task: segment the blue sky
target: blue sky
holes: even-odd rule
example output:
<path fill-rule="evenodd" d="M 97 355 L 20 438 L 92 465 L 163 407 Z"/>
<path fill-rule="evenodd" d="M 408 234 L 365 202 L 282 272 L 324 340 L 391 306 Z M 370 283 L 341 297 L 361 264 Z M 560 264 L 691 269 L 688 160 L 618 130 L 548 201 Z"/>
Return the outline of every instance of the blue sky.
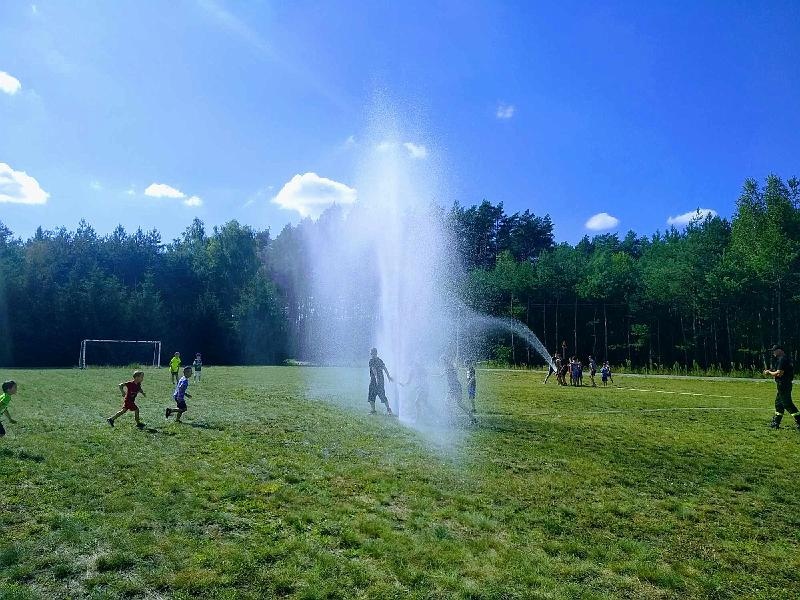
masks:
<path fill-rule="evenodd" d="M 409 160 L 426 161 L 444 173 L 442 203 L 503 202 L 509 211 L 526 210 L 553 216 L 558 240 L 575 241 L 587 232 L 591 216 L 598 230 L 650 232 L 667 227 L 667 218 L 705 207 L 729 217 L 745 177 L 800 176 L 800 2 L 541 3 L 463 2 L 239 2 L 208 0 L 165 2 L 8 2 L 0 3 L 0 219 L 19 235 L 29 236 L 37 226 L 74 228 L 82 217 L 104 234 L 121 222 L 128 230 L 157 228 L 171 240 L 197 215 L 211 226 L 232 219 L 274 231 L 330 200 L 353 200 L 359 151 L 368 143 L 377 98 L 386 98 L 401 126 Z"/>

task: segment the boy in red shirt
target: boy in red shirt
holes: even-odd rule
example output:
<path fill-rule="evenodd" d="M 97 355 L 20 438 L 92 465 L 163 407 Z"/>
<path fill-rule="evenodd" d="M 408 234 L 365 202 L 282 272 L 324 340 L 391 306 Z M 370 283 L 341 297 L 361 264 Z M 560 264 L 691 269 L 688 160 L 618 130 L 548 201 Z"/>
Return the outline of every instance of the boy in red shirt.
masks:
<path fill-rule="evenodd" d="M 144 396 L 147 396 L 141 386 L 144 376 L 144 372 L 136 370 L 133 374 L 133 380 L 119 384 L 119 388 L 124 399 L 123 408 L 115 414 L 107 419 L 108 424 L 113 427 L 115 419 L 122 415 L 128 411 L 134 411 L 136 426 L 141 429 L 145 426 L 140 420 L 138 407 L 135 402 L 136 395 L 140 393 Z"/>

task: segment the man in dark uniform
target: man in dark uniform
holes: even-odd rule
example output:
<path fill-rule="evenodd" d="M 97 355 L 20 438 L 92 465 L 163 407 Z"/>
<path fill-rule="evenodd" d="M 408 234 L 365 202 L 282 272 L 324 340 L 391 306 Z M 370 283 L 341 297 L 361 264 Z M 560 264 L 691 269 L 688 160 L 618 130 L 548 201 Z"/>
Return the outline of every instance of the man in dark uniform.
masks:
<path fill-rule="evenodd" d="M 371 357 L 369 362 L 370 380 L 368 396 L 368 400 L 371 406 L 371 414 L 376 414 L 375 405 L 376 398 L 380 398 L 386 407 L 388 416 L 393 414 L 388 401 L 385 390 L 384 377 L 384 371 L 390 383 L 393 381 L 383 361 L 378 357 L 377 348 L 372 348 L 370 353 Z"/>
<path fill-rule="evenodd" d="M 777 387 L 777 393 L 775 403 L 775 414 L 769 427 L 779 429 L 784 412 L 788 410 L 791 416 L 795 419 L 798 429 L 800 429 L 800 413 L 791 398 L 792 386 L 794 371 L 793 365 L 791 359 L 785 352 L 781 345 L 776 344 L 771 348 L 773 355 L 777 360 L 775 370 L 765 370 L 763 375 L 768 375 L 774 377 Z"/>

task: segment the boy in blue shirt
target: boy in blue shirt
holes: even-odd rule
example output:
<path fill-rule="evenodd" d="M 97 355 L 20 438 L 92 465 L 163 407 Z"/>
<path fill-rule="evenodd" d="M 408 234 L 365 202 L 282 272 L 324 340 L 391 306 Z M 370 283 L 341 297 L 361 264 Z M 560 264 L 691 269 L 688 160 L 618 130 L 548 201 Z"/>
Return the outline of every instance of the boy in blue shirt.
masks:
<path fill-rule="evenodd" d="M 192 367 L 188 366 L 183 369 L 183 375 L 177 385 L 173 394 L 173 399 L 175 400 L 177 407 L 176 409 L 166 408 L 165 414 L 165 418 L 169 419 L 174 412 L 176 415 L 176 422 L 181 422 L 181 415 L 188 410 L 185 399 L 193 397 L 188 392 L 189 380 L 192 375 Z"/>

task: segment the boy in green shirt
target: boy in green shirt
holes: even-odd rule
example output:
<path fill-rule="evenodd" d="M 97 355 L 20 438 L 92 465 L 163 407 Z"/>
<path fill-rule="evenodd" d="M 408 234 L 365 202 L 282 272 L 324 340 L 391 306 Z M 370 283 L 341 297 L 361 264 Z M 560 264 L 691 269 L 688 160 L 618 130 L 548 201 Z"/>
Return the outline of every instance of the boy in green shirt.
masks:
<path fill-rule="evenodd" d="M 180 378 L 179 374 L 181 365 L 180 353 L 176 351 L 169 363 L 170 370 L 171 374 L 171 381 L 173 385 L 177 384 Z"/>
<path fill-rule="evenodd" d="M 16 394 L 17 390 L 17 385 L 15 381 L 11 380 L 2 383 L 2 393 L 0 396 L 0 417 L 6 415 L 10 423 L 15 424 L 17 422 L 13 419 L 8 411 L 8 407 L 10 403 L 11 396 Z M 5 436 L 5 429 L 0 421 L 0 436 Z"/>

